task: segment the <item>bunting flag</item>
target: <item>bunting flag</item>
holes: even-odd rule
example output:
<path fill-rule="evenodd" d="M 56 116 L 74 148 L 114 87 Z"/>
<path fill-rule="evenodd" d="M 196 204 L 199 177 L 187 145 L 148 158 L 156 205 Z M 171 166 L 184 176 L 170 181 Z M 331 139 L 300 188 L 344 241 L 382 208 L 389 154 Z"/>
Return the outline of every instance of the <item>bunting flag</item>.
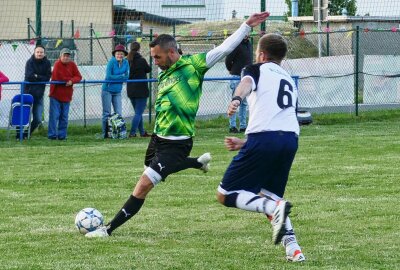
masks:
<path fill-rule="evenodd" d="M 224 38 L 227 38 L 228 30 L 226 29 L 223 30 Z"/>
<path fill-rule="evenodd" d="M 108 34 L 109 37 L 114 37 L 116 33 L 114 28 L 113 30 L 111 30 Z"/>
<path fill-rule="evenodd" d="M 253 31 L 249 34 L 252 36 L 255 36 L 259 34 L 255 31 Z"/>
<path fill-rule="evenodd" d="M 290 36 L 291 34 L 291 32 L 289 31 L 287 31 L 282 33 L 284 34 L 282 35 L 286 36 Z"/>
<path fill-rule="evenodd" d="M 312 29 L 313 34 L 314 33 L 317 33 L 318 31 L 317 27 L 314 26 Z"/>
<path fill-rule="evenodd" d="M 132 35 L 125 35 L 126 42 L 127 41 L 132 40 Z"/>
<path fill-rule="evenodd" d="M 351 31 L 349 32 L 348 32 L 346 36 L 347 38 L 351 38 L 354 32 L 355 31 Z"/>
<path fill-rule="evenodd" d="M 192 29 L 191 31 L 191 35 L 192 37 L 197 36 L 199 31 L 195 29 Z"/>
<path fill-rule="evenodd" d="M 74 38 L 78 39 L 79 37 L 80 39 L 80 33 L 79 28 L 74 34 Z"/>
<path fill-rule="evenodd" d="M 397 32 L 397 28 L 395 26 L 391 28 L 392 33 L 393 32 Z"/>
<path fill-rule="evenodd" d="M 103 35 L 99 32 L 95 32 L 95 37 L 98 38 L 102 36 Z"/>
<path fill-rule="evenodd" d="M 182 29 L 179 33 L 180 36 L 187 36 L 187 31 L 183 30 Z"/>
<path fill-rule="evenodd" d="M 18 47 L 18 44 L 14 44 L 16 43 L 12 44 L 12 47 L 15 52 Z"/>
<path fill-rule="evenodd" d="M 35 39 L 31 39 L 29 42 L 30 45 L 35 45 L 36 42 Z"/>
<path fill-rule="evenodd" d="M 62 39 L 58 39 L 56 43 L 55 48 L 56 48 L 61 45 L 61 43 L 64 41 Z"/>
<path fill-rule="evenodd" d="M 142 37 L 137 37 L 136 40 L 139 44 L 140 43 L 142 42 Z"/>
<path fill-rule="evenodd" d="M 325 27 L 324 30 L 324 32 L 328 33 L 329 31 L 330 33 L 330 28 L 329 27 Z"/>
<path fill-rule="evenodd" d="M 207 36 L 210 37 L 214 36 L 213 35 L 213 31 L 208 31 L 208 32 Z"/>
<path fill-rule="evenodd" d="M 369 28 L 365 28 L 364 31 L 365 32 L 369 32 L 371 30 Z"/>
<path fill-rule="evenodd" d="M 305 37 L 305 33 L 304 29 L 301 29 L 299 33 L 301 38 L 304 38 Z"/>

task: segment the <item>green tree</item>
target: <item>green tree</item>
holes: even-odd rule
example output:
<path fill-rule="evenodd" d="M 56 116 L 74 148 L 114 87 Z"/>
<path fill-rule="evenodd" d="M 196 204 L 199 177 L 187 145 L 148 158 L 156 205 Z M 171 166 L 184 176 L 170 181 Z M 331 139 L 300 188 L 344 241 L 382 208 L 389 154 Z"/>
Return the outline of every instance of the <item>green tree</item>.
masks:
<path fill-rule="evenodd" d="M 356 5 L 356 0 L 330 0 L 329 3 L 329 15 L 342 15 L 342 10 L 345 8 L 347 11 L 347 15 L 354 16 L 356 13 L 357 8 Z M 298 16 L 312 16 L 313 14 L 313 1 L 311 0 L 298 0 Z M 289 10 L 287 14 L 287 16 L 291 17 L 292 7 L 291 0 L 285 0 Z"/>

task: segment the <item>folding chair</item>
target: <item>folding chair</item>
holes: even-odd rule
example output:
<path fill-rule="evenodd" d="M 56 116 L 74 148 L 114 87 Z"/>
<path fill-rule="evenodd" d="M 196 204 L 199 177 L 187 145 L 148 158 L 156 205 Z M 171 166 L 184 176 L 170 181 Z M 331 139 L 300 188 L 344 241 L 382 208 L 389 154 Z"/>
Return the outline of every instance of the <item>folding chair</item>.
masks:
<path fill-rule="evenodd" d="M 10 131 L 13 130 L 19 131 L 20 126 L 22 125 L 23 132 L 27 130 L 28 136 L 28 140 L 30 137 L 30 133 L 32 113 L 33 101 L 33 96 L 29 94 L 18 94 L 12 98 L 9 118 L 8 133 L 8 140 L 10 135 Z M 21 106 L 22 107 L 22 124 L 21 122 Z M 19 138 L 19 133 L 18 136 Z"/>

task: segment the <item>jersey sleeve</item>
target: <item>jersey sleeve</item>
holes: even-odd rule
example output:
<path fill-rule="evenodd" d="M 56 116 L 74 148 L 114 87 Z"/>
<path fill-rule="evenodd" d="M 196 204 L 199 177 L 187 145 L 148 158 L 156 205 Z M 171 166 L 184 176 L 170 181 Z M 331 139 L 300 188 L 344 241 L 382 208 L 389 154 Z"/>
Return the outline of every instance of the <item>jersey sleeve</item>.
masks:
<path fill-rule="evenodd" d="M 261 64 L 253 64 L 247 66 L 242 69 L 241 78 L 248 77 L 252 79 L 252 91 L 256 91 L 259 80 L 260 74 L 260 68 Z"/>
<path fill-rule="evenodd" d="M 204 75 L 209 68 L 207 65 L 206 58 L 206 53 L 199 53 L 201 54 L 196 54 L 188 56 L 181 56 L 184 57 L 189 57 L 190 59 L 191 64 L 195 67 L 196 71 L 197 71 L 203 75 Z"/>

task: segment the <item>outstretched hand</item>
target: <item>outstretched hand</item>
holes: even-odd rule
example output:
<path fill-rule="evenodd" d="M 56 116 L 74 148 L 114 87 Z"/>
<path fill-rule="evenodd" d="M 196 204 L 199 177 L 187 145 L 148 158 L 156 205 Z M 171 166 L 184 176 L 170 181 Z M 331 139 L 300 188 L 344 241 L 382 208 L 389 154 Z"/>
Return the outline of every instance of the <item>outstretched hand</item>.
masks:
<path fill-rule="evenodd" d="M 246 24 L 250 26 L 250 27 L 254 27 L 265 21 L 270 15 L 270 13 L 266 11 L 265 12 L 257 13 L 252 14 L 246 21 Z"/>
<path fill-rule="evenodd" d="M 245 142 L 245 140 L 237 138 L 238 137 L 225 137 L 224 143 L 226 147 L 229 151 L 236 151 L 241 149 Z"/>

